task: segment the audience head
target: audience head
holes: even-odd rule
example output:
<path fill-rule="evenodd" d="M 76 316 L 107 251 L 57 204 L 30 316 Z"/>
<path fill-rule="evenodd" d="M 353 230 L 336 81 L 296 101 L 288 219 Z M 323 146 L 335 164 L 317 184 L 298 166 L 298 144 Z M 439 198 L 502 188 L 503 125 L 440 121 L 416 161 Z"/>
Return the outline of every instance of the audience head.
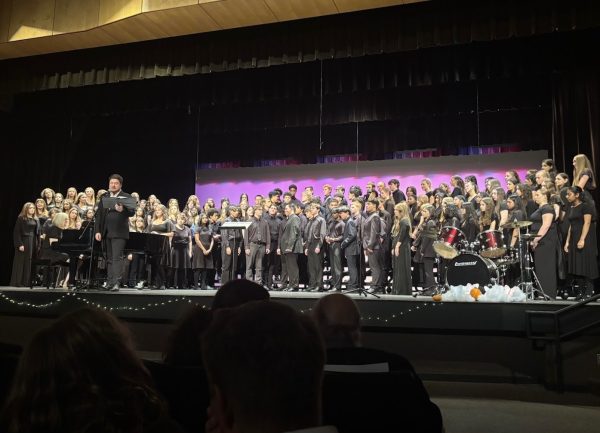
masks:
<path fill-rule="evenodd" d="M 164 415 L 163 404 L 152 386 L 149 374 L 134 351 L 129 334 L 116 318 L 107 312 L 90 308 L 84 308 L 65 315 L 35 335 L 24 350 L 15 376 L 12 390 L 2 416 L 6 432 L 94 432 L 98 431 L 125 432 L 144 432 L 150 424 Z"/>
<path fill-rule="evenodd" d="M 285 305 L 275 302 L 256 301 L 234 308 L 221 310 L 215 313 L 211 325 L 203 337 L 204 362 L 211 391 L 211 413 L 219 431 L 273 432 L 293 431 L 320 425 L 321 390 L 324 362 L 324 351 L 322 342 L 313 321 Z"/>
<path fill-rule="evenodd" d="M 201 339 L 204 332 L 210 324 L 212 316 L 211 311 L 199 306 L 194 306 L 183 315 L 171 333 L 168 340 L 166 349 L 163 355 L 165 364 L 176 366 L 202 366 L 202 360 Z"/>
<path fill-rule="evenodd" d="M 229 281 L 218 290 L 213 299 L 212 308 L 213 311 L 224 308 L 231 308 L 239 306 L 248 302 L 262 300 L 269 300 L 270 296 L 268 291 L 260 285 L 251 281 L 243 279 Z"/>
<path fill-rule="evenodd" d="M 317 301 L 313 309 L 313 316 L 326 347 L 353 347 L 360 346 L 360 330 L 361 322 L 359 309 L 354 301 L 349 297 L 343 294 L 335 293 L 324 296 Z"/>

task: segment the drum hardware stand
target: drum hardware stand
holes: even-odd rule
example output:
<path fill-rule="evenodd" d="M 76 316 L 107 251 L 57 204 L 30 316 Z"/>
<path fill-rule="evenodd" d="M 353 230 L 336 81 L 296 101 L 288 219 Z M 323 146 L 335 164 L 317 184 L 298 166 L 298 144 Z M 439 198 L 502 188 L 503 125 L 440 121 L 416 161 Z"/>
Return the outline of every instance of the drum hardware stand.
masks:
<path fill-rule="evenodd" d="M 521 277 L 518 286 L 526 295 L 527 299 L 534 300 L 537 294 L 545 300 L 550 300 L 550 296 L 546 295 L 542 288 L 534 268 L 531 265 L 531 259 L 529 251 L 529 240 L 537 236 L 528 233 L 528 228 L 527 231 L 524 235 L 519 234 L 519 260 Z"/>

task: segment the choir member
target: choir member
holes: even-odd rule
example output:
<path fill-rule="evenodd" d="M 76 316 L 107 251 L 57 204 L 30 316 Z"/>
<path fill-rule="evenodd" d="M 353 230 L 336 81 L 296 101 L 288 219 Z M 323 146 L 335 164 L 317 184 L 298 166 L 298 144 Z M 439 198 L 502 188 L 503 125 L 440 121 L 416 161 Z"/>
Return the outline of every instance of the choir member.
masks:
<path fill-rule="evenodd" d="M 89 186 L 84 190 L 84 192 L 87 206 L 93 208 L 95 205 L 96 200 L 95 199 L 95 192 L 93 188 Z"/>
<path fill-rule="evenodd" d="M 253 210 L 250 226 L 244 231 L 244 241 L 246 260 L 246 279 L 251 281 L 254 280 L 259 286 L 263 284 L 263 257 L 270 252 L 270 232 L 267 220 L 263 218 L 261 207 L 256 208 L 248 207 Z"/>
<path fill-rule="evenodd" d="M 596 220 L 596 206 L 591 193 L 596 187 L 595 176 L 590 162 L 586 155 L 582 154 L 578 154 L 573 159 L 573 186 L 577 186 L 583 190 L 583 201 L 589 204 L 592 206 L 593 212 L 593 219 Z"/>
<path fill-rule="evenodd" d="M 417 229 L 416 237 L 412 249 L 415 253 L 413 260 L 417 263 L 421 263 L 424 274 L 420 279 L 422 283 L 422 287 L 426 289 L 435 285 L 435 281 L 433 271 L 434 262 L 436 255 L 433 246 L 434 239 L 437 239 L 437 227 L 433 216 L 434 208 L 431 204 L 426 204 L 421 207 L 421 221 Z"/>
<path fill-rule="evenodd" d="M 154 212 L 153 218 L 148 227 L 148 233 L 158 234 L 169 237 L 173 237 L 173 225 L 166 215 L 166 208 L 162 205 L 157 205 Z M 164 251 L 162 256 L 158 257 L 151 257 L 151 264 L 155 287 L 161 290 L 166 288 L 167 279 L 165 270 L 170 265 L 170 254 L 168 251 Z"/>
<path fill-rule="evenodd" d="M 325 239 L 328 246 L 328 254 L 330 263 L 331 277 L 330 291 L 341 291 L 343 273 L 341 244 L 343 237 L 345 223 L 341 217 L 339 207 L 333 210 L 332 215 L 334 222 L 330 228 Z"/>
<path fill-rule="evenodd" d="M 215 245 L 215 240 L 213 237 L 213 233 L 209 224 L 209 217 L 205 214 L 201 214 L 199 223 L 196 227 L 194 235 L 194 245 L 193 252 L 192 267 L 194 274 L 194 288 L 202 290 L 212 290 L 214 283 L 214 278 L 209 285 L 208 272 L 214 269 L 213 256 L 213 249 Z"/>
<path fill-rule="evenodd" d="M 307 290 L 323 292 L 323 260 L 325 247 L 324 244 L 328 231 L 328 225 L 323 217 L 320 216 L 320 206 L 315 203 L 311 203 L 307 208 L 306 215 L 308 219 L 305 231 L 304 242 L 304 253 L 307 258 L 308 282 Z M 330 250 L 328 253 L 333 276 L 333 265 Z M 328 218 L 332 218 L 333 212 L 328 214 Z"/>
<path fill-rule="evenodd" d="M 499 221 L 497 227 L 500 227 L 507 223 L 508 219 L 508 211 L 505 198 L 506 195 L 504 191 L 501 187 L 497 187 L 491 192 L 491 197 L 494 203 L 494 212 L 498 215 Z"/>
<path fill-rule="evenodd" d="M 369 200 L 366 204 L 366 217 L 362 223 L 362 241 L 363 249 L 371 270 L 371 291 L 374 293 L 383 293 L 385 284 L 385 275 L 383 269 L 383 258 L 381 252 L 381 220 L 377 210 L 379 203 L 377 200 Z"/>
<path fill-rule="evenodd" d="M 526 218 L 529 219 L 529 216 L 534 213 L 537 209 L 537 204 L 533 198 L 532 194 L 532 190 L 530 186 L 526 184 L 518 184 L 516 190 L 518 195 L 520 196 L 526 211 Z"/>
<path fill-rule="evenodd" d="M 397 203 L 394 209 L 394 223 L 391 231 L 392 239 L 392 261 L 393 275 L 392 294 L 397 295 L 412 295 L 411 262 L 410 237 L 411 228 L 410 213 L 406 203 Z"/>
<path fill-rule="evenodd" d="M 69 210 L 68 215 L 68 221 L 66 229 L 71 230 L 80 230 L 82 221 L 77 208 L 74 207 Z"/>
<path fill-rule="evenodd" d="M 237 268 L 240 261 L 240 257 L 243 239 L 240 230 L 225 229 L 221 227 L 222 253 L 222 272 L 221 283 L 222 285 L 233 279 L 237 279 L 237 269 L 233 269 L 233 262 L 236 261 L 236 268 Z M 240 209 L 236 206 L 229 206 L 229 217 L 225 218 L 225 222 L 240 222 Z"/>
<path fill-rule="evenodd" d="M 475 207 L 473 203 L 468 202 L 463 204 L 464 214 L 461 224 L 460 229 L 465 235 L 466 239 L 469 243 L 473 243 L 476 239 L 479 232 L 479 225 L 477 213 Z"/>
<path fill-rule="evenodd" d="M 62 194 L 58 192 L 55 195 L 54 199 L 55 203 L 55 209 L 56 207 L 59 212 L 62 212 L 63 208 L 63 204 L 64 198 Z"/>
<path fill-rule="evenodd" d="M 55 193 L 51 188 L 45 188 L 41 193 L 41 197 L 44 201 L 47 209 L 51 209 L 51 208 L 55 207 L 55 199 L 54 201 Z"/>
<path fill-rule="evenodd" d="M 481 198 L 480 206 L 480 210 L 481 214 L 479 219 L 480 231 L 495 230 L 499 225 L 499 218 L 495 211 L 493 200 L 489 197 Z"/>
<path fill-rule="evenodd" d="M 337 209 L 344 224 L 344 229 L 340 246 L 342 253 L 347 260 L 349 279 L 346 285 L 346 290 L 353 290 L 358 288 L 358 271 L 360 263 L 360 248 L 358 240 L 358 233 L 355 220 L 351 216 L 350 208 L 346 206 L 342 206 Z"/>
<path fill-rule="evenodd" d="M 598 273 L 596 233 L 596 223 L 593 219 L 594 211 L 590 203 L 587 203 L 582 200 L 584 196 L 583 191 L 579 186 L 571 186 L 567 192 L 567 199 L 570 203 L 570 208 L 567 216 L 570 226 L 564 246 L 564 250 L 567 254 L 568 270 L 569 274 L 574 278 L 584 280 L 579 284 L 580 290 L 576 297 L 577 300 L 593 295 L 593 280 L 598 278 Z"/>
<path fill-rule="evenodd" d="M 541 169 L 547 172 L 549 177 L 551 181 L 554 181 L 555 177 L 557 173 L 554 162 L 552 159 L 543 159 L 541 165 Z"/>
<path fill-rule="evenodd" d="M 136 288 L 139 290 L 143 289 L 144 285 L 145 255 L 145 251 L 133 251 L 127 255 L 127 259 L 129 262 L 128 277 L 127 279 L 129 288 Z M 134 222 L 133 231 L 130 227 L 130 232 L 142 233 L 146 233 L 146 222 L 144 217 L 133 215 Z"/>
<path fill-rule="evenodd" d="M 77 189 L 74 187 L 69 187 L 64 197 L 66 199 L 72 200 L 71 201 L 71 202 L 75 202 L 77 197 Z"/>
<path fill-rule="evenodd" d="M 301 231 L 300 224 L 300 219 L 296 214 L 296 205 L 289 204 L 284 207 L 284 212 L 286 219 L 281 226 L 281 231 L 279 235 L 279 243 L 277 253 L 281 256 L 282 266 L 282 275 L 281 275 L 282 289 L 289 291 L 299 291 L 299 273 L 297 259 L 297 255 L 303 252 Z"/>
<path fill-rule="evenodd" d="M 180 289 L 187 289 L 187 273 L 191 268 L 192 246 L 192 236 L 190 228 L 186 226 L 186 217 L 181 213 L 177 215 L 175 224 L 172 231 L 173 235 L 171 239 L 171 256 L 170 265 L 173 271 L 174 282 L 173 287 Z"/>
<path fill-rule="evenodd" d="M 49 213 L 46 207 L 46 202 L 44 199 L 40 198 L 35 200 L 35 217 L 38 218 L 40 226 L 44 226 L 43 225 L 49 217 Z"/>
<path fill-rule="evenodd" d="M 552 298 L 556 298 L 557 292 L 557 271 L 558 263 L 557 259 L 560 249 L 558 234 L 555 222 L 555 212 L 552 206 L 548 204 L 549 194 L 546 190 L 541 189 L 534 191 L 533 196 L 539 207 L 529 218 L 533 223 L 531 230 L 537 234 L 531 244 L 534 255 L 534 264 L 536 273 L 542 289 L 546 294 Z"/>
<path fill-rule="evenodd" d="M 450 184 L 453 188 L 451 194 L 452 197 L 455 197 L 459 195 L 464 196 L 465 194 L 465 184 L 463 180 L 460 176 L 456 175 L 453 175 L 450 180 Z"/>
<path fill-rule="evenodd" d="M 32 202 L 26 202 L 23 207 L 17 218 L 13 232 L 13 240 L 15 251 L 10 282 L 10 285 L 16 287 L 25 287 L 30 285 L 31 273 L 31 265 L 37 245 L 38 235 L 40 227 L 38 219 L 36 216 L 36 207 Z"/>

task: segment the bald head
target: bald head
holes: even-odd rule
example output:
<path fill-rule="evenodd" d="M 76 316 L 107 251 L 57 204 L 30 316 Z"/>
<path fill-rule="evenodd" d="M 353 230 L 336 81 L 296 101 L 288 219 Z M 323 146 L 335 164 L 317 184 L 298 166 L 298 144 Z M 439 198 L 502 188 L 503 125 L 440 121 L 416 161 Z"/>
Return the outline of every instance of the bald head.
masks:
<path fill-rule="evenodd" d="M 360 343 L 360 313 L 356 304 L 353 300 L 344 294 L 335 293 L 323 297 L 318 300 L 313 309 L 313 313 L 315 320 L 327 347 L 341 347 L 358 346 Z"/>

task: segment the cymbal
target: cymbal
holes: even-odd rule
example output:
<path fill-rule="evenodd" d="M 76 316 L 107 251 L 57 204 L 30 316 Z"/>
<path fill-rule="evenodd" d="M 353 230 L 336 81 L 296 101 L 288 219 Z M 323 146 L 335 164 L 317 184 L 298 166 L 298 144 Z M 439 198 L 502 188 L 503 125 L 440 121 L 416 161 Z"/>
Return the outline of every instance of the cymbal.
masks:
<path fill-rule="evenodd" d="M 529 226 L 533 224 L 533 222 L 529 221 L 516 221 L 508 223 L 507 223 L 502 227 L 511 229 L 528 227 Z"/>

